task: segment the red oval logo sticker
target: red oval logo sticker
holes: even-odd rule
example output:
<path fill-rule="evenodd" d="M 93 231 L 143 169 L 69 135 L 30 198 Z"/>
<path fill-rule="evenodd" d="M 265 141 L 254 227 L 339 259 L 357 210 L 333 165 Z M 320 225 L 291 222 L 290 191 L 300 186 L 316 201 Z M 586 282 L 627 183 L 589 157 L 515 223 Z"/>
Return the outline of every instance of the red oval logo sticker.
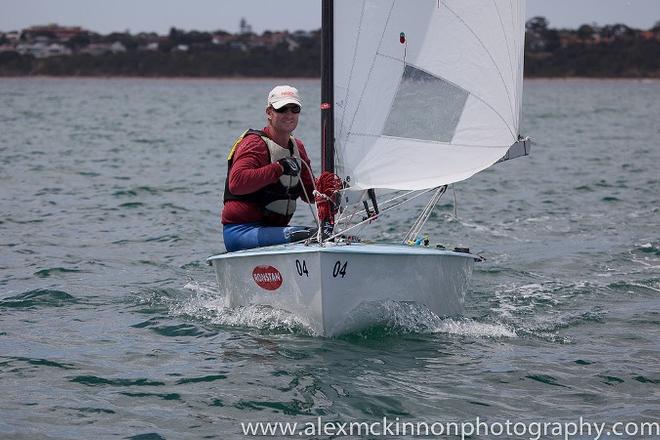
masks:
<path fill-rule="evenodd" d="M 252 274 L 253 278 L 257 285 L 266 290 L 270 290 L 270 291 L 278 289 L 282 285 L 283 279 L 281 273 L 275 267 L 263 265 L 255 267 Z"/>

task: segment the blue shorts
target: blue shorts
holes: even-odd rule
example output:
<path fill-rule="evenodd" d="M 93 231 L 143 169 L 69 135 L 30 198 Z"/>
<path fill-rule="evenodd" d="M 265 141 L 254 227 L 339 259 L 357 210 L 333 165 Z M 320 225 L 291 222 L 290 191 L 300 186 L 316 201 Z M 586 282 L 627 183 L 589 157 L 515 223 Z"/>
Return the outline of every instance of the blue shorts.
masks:
<path fill-rule="evenodd" d="M 231 224 L 223 225 L 223 234 L 225 247 L 229 252 L 292 242 L 291 237 L 292 233 L 303 230 L 309 229 L 303 226 L 287 226 L 283 227 L 273 226 L 268 226 L 258 223 Z"/>

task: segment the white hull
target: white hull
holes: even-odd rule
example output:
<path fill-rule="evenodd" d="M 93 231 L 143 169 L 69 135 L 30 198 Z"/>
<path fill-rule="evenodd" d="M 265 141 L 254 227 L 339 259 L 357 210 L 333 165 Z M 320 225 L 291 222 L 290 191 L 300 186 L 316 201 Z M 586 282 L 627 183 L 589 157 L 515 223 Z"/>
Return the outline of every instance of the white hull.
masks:
<path fill-rule="evenodd" d="M 334 336 L 361 329 L 376 323 L 379 319 L 369 312 L 369 302 L 410 301 L 423 304 L 440 317 L 459 315 L 463 312 L 465 294 L 476 256 L 470 254 L 411 246 L 366 244 L 311 246 L 297 244 L 247 250 L 213 256 L 208 259 L 215 269 L 220 289 L 230 307 L 263 304 L 289 311 L 319 335 Z"/>
<path fill-rule="evenodd" d="M 399 245 L 378 245 L 372 244 L 330 245 L 323 246 L 288 245 L 249 250 L 212 256 L 207 260 L 214 266 L 221 293 L 225 295 L 229 307 L 243 306 L 251 304 L 264 304 L 291 312 L 318 335 L 333 336 L 361 329 L 377 322 L 379 317 L 369 313 L 369 303 L 380 303 L 388 300 L 417 302 L 425 305 L 438 316 L 453 316 L 462 314 L 466 290 L 476 256 L 471 254 Z"/>

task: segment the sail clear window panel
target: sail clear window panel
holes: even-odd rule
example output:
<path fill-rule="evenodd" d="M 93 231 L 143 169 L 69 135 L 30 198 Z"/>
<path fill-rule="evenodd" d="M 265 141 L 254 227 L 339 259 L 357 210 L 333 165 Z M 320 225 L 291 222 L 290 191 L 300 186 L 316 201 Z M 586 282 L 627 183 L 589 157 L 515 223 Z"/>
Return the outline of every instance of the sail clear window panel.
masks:
<path fill-rule="evenodd" d="M 468 92 L 442 79 L 407 64 L 383 130 L 383 135 L 434 141 L 451 142 L 468 97 Z"/>

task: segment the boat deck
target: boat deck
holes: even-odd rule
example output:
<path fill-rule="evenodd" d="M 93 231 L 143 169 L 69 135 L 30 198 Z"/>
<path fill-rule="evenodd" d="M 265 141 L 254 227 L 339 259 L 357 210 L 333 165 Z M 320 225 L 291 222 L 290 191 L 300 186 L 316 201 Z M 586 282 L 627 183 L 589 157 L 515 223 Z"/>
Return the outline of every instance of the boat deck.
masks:
<path fill-rule="evenodd" d="M 450 250 L 419 246 L 414 246 L 399 244 L 376 244 L 354 243 L 350 244 L 340 243 L 327 243 L 322 246 L 315 244 L 310 245 L 300 244 L 285 244 L 245 250 L 214 255 L 207 259 L 208 263 L 214 260 L 230 258 L 249 257 L 263 255 L 294 254 L 317 253 L 315 252 L 327 253 L 393 255 L 453 255 L 462 256 L 467 258 L 480 259 L 478 255 L 465 252 L 458 252 Z"/>

